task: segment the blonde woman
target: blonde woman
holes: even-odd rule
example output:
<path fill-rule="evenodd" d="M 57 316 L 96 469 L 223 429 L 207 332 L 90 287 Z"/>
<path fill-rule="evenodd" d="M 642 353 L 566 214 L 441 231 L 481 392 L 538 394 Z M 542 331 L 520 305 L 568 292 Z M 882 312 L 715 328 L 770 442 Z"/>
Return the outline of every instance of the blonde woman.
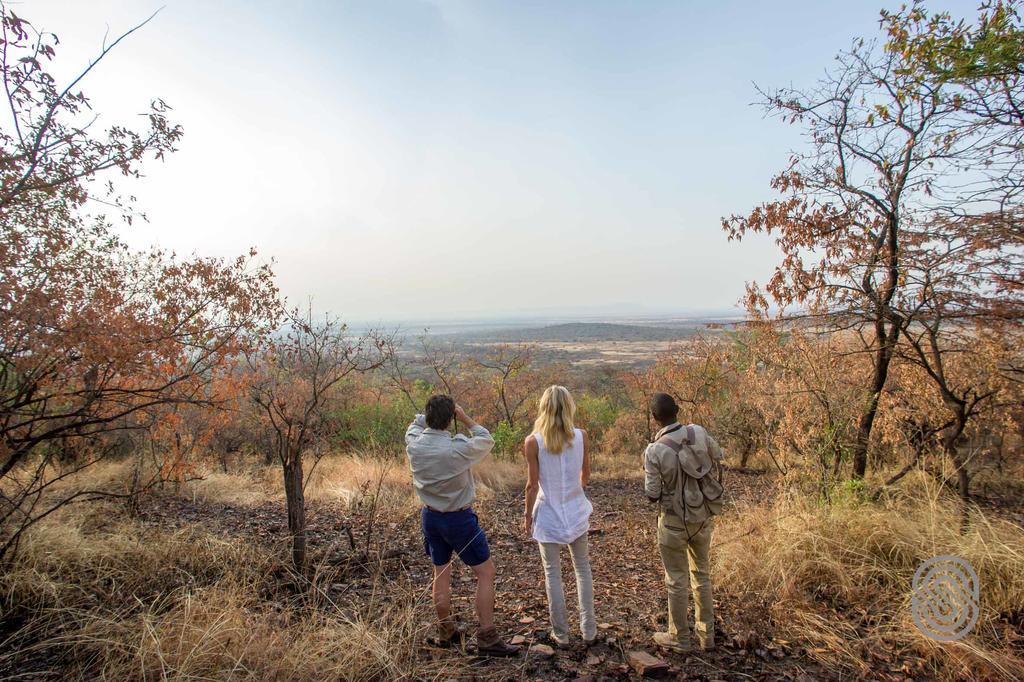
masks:
<path fill-rule="evenodd" d="M 568 645 L 570 641 L 565 599 L 561 576 L 560 551 L 562 546 L 569 546 L 576 578 L 582 636 L 587 645 L 596 638 L 596 621 L 594 611 L 592 577 L 588 553 L 588 529 L 592 507 L 583 490 L 589 479 L 589 456 L 586 432 L 574 427 L 576 407 L 570 392 L 565 387 L 554 385 L 545 390 L 541 398 L 533 433 L 525 441 L 524 452 L 528 467 L 524 527 L 539 544 L 545 575 L 545 581 L 553 639 L 560 645 Z"/>

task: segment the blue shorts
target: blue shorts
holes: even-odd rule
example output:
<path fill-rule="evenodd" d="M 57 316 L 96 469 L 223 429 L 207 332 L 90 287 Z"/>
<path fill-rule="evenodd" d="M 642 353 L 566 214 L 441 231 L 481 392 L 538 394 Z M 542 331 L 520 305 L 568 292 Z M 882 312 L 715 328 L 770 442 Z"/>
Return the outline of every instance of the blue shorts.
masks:
<path fill-rule="evenodd" d="M 490 558 L 489 546 L 485 535 L 478 522 L 477 515 L 470 509 L 452 512 L 437 512 L 424 507 L 421 514 L 425 553 L 431 557 L 432 563 L 436 566 L 444 566 L 450 562 L 453 551 L 458 554 L 462 561 L 469 566 L 475 566 L 483 563 Z"/>

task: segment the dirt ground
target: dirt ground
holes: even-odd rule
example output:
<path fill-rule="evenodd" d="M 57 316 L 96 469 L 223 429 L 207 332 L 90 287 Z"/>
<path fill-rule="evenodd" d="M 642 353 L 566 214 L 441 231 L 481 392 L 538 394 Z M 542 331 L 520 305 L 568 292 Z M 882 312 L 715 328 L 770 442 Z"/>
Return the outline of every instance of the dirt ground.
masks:
<path fill-rule="evenodd" d="M 809 680 L 830 678 L 796 645 L 775 637 L 764 605 L 740 602 L 719 590 L 715 595 L 718 649 L 684 656 L 657 652 L 650 639 L 652 632 L 665 626 L 665 594 L 655 536 L 656 512 L 645 500 L 637 480 L 598 480 L 587 489 L 594 506 L 590 542 L 599 633 L 598 642 L 587 650 L 581 643 L 548 657 L 526 650 L 532 644 L 550 644 L 542 570 L 537 547 L 521 530 L 521 490 L 505 490 L 488 495 L 476 505 L 498 568 L 497 622 L 507 639 L 519 634 L 526 640 L 519 658 L 500 660 L 473 658 L 471 643 L 466 652 L 436 649 L 424 641 L 420 654 L 424 660 L 462 656 L 469 663 L 463 679 L 500 680 L 592 679 L 597 680 L 640 679 L 628 664 L 627 652 L 641 650 L 659 656 L 671 666 L 668 678 L 684 680 Z M 364 512 L 343 508 L 339 503 L 310 503 L 310 540 L 315 563 L 345 567 L 344 576 L 326 588 L 340 608 L 386 590 L 422 586 L 422 598 L 429 604 L 430 561 L 423 554 L 417 513 L 408 511 L 376 510 L 373 525 Z M 197 523 L 215 533 L 279 546 L 286 519 L 281 504 L 270 502 L 255 507 L 202 503 L 171 496 L 152 499 L 141 511 L 142 522 L 167 529 Z M 452 604 L 459 620 L 471 629 L 473 582 L 470 571 L 456 561 Z M 771 487 L 763 475 L 734 474 L 729 485 L 734 504 L 740 505 L 765 498 Z M 562 560 L 569 605 L 576 603 L 571 565 L 566 552 Z M 879 679 L 904 679 L 901 675 L 880 674 Z M 424 633 L 431 630 L 431 622 L 422 623 Z M 724 543 L 743 539 L 716 538 Z"/>

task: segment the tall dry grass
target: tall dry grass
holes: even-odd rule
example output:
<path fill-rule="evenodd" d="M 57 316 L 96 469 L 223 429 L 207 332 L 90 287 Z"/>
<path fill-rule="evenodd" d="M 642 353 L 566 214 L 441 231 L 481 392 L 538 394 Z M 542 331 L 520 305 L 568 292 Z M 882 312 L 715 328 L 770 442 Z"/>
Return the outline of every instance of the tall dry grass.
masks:
<path fill-rule="evenodd" d="M 633 453 L 624 454 L 620 452 L 598 452 L 591 456 L 591 471 L 594 478 L 612 480 L 635 479 L 642 479 L 643 475 L 642 460 L 643 449 Z"/>
<path fill-rule="evenodd" d="M 339 603 L 327 588 L 337 579 L 328 566 L 317 566 L 312 578 L 294 575 L 287 564 L 285 547 L 266 547 L 241 539 L 225 539 L 193 526 L 174 533 L 145 527 L 129 517 L 123 507 L 112 502 L 64 509 L 31 530 L 14 562 L 0 579 L 0 676 L 57 674 L 85 679 L 255 679 L 393 680 L 443 678 L 460 675 L 458 659 L 420 660 L 421 643 L 434 622 L 428 589 L 376 574 L 371 597 Z M 370 510 L 400 517 L 419 507 L 404 459 L 375 453 L 331 456 L 307 464 L 306 499 L 342 502 L 355 514 Z M 268 466 L 227 474 L 214 469 L 199 472 L 201 477 L 164 490 L 204 501 L 249 506 L 284 500 L 280 468 Z M 519 466 L 489 458 L 475 468 L 479 496 L 486 499 L 499 490 L 523 483 Z M 69 485 L 122 490 L 133 470 L 130 462 L 108 462 L 89 469 Z"/>
<path fill-rule="evenodd" d="M 320 566 L 310 579 L 291 573 L 285 547 L 270 547 L 211 535 L 197 526 L 174 532 L 146 528 L 113 502 L 63 510 L 32 530 L 14 564 L 0 576 L 0 678 L 54 672 L 84 679 L 310 679 L 389 680 L 459 677 L 464 671 L 457 656 L 423 660 L 417 652 L 434 619 L 426 586 L 408 584 L 403 576 L 374 575 L 372 595 L 344 602 L 329 588 L 336 579 L 329 566 Z M 1024 679 L 1020 632 L 1024 594 L 1024 530 L 973 509 L 964 517 L 958 502 L 939 491 L 930 478 L 909 476 L 900 495 L 875 504 L 851 496 L 824 507 L 797 493 L 757 506 L 738 506 L 722 517 L 716 530 L 715 579 L 719 592 L 761 604 L 771 612 L 777 633 L 803 645 L 838 677 L 869 677 L 874 669 L 898 663 L 884 658 L 899 649 L 924 662 L 907 675 L 948 679 Z M 914 626 L 909 612 L 910 584 L 919 562 L 944 553 L 968 559 L 981 575 L 982 612 L 974 632 L 961 642 L 940 644 L 922 636 Z M 344 502 L 357 514 L 368 501 L 401 517 L 417 507 L 404 459 L 369 454 L 327 457 L 308 471 L 308 498 Z M 182 486 L 179 493 L 207 501 L 256 505 L 283 499 L 279 468 L 261 467 L 230 475 L 214 472 Z M 524 471 L 518 462 L 486 460 L 475 470 L 482 499 L 523 484 Z M 636 457 L 610 457 L 595 468 L 598 477 L 637 476 Z M 88 485 L 118 486 L 131 467 L 113 464 L 89 473 Z"/>
<path fill-rule="evenodd" d="M 154 531 L 129 521 L 113 522 L 121 510 L 93 507 L 88 514 L 73 509 L 35 529 L 9 570 L 0 576 L 0 677 L 19 675 L 56 675 L 84 679 L 308 679 L 341 680 L 419 679 L 458 674 L 459 661 L 420 661 L 418 651 L 431 621 L 430 597 L 421 586 L 378 580 L 379 593 L 359 602 L 338 604 L 326 589 L 330 575 L 310 580 L 292 574 L 281 551 L 238 539 L 226 540 L 192 529 L 175 532 Z"/>
<path fill-rule="evenodd" d="M 379 496 L 377 502 L 404 511 L 414 510 L 419 505 L 412 484 L 408 466 L 403 455 L 375 452 L 325 456 L 319 462 L 307 461 L 305 465 L 305 496 L 308 501 L 325 500 L 338 501 L 356 508 L 368 498 Z M 253 505 L 285 499 L 280 466 L 270 465 L 239 472 L 225 473 L 215 469 L 200 470 L 198 479 L 187 482 L 182 489 L 182 493 L 196 500 L 244 505 Z M 496 491 L 525 484 L 525 468 L 516 463 L 488 457 L 472 468 L 479 496 L 485 500 Z"/>
<path fill-rule="evenodd" d="M 287 562 L 284 537 L 279 548 L 213 535 L 197 526 L 173 532 L 148 528 L 130 517 L 123 506 L 110 503 L 65 508 L 31 530 L 14 562 L 0 577 L 0 679 L 16 675 L 59 675 L 90 679 L 250 679 L 399 680 L 459 676 L 460 664 L 457 659 L 420 660 L 418 651 L 433 621 L 429 590 L 377 573 L 371 576 L 375 591 L 370 597 L 341 602 L 329 587 L 339 579 L 328 565 L 317 566 L 313 577 L 295 575 Z M 356 511 L 372 497 L 378 513 L 400 514 L 417 506 L 406 469 L 397 459 L 331 456 L 310 470 L 306 496 L 312 499 L 341 500 Z M 283 499 L 281 473 L 275 466 L 234 474 L 213 473 L 179 487 L 180 494 L 211 501 L 256 505 Z M 89 470 L 77 484 L 120 486 L 132 467 L 114 463 Z M 508 466 L 492 462 L 481 467 L 478 477 L 484 496 L 515 476 Z"/>
<path fill-rule="evenodd" d="M 810 653 L 839 674 L 863 676 L 886 661 L 880 652 L 903 648 L 923 660 L 926 669 L 906 671 L 911 677 L 925 674 L 944 679 L 1024 679 L 1024 651 L 1020 648 L 1020 620 L 1024 606 L 1024 529 L 973 509 L 965 514 L 958 501 L 940 491 L 929 478 L 920 477 L 907 482 L 902 495 L 876 504 L 851 498 L 829 506 L 816 505 L 805 497 L 782 497 L 773 503 L 742 509 L 723 517 L 716 532 L 716 587 L 762 603 L 771 611 L 777 630 L 791 639 L 811 644 Z M 956 555 L 970 562 L 980 576 L 981 610 L 975 630 L 961 641 L 940 643 L 923 636 L 914 625 L 909 608 L 913 573 L 922 562 L 937 555 Z"/>
<path fill-rule="evenodd" d="M 413 589 L 377 601 L 373 612 L 368 607 L 345 614 L 305 605 L 284 609 L 263 602 L 246 586 L 227 584 L 186 592 L 142 610 L 134 619 L 92 619 L 75 638 L 79 646 L 84 642 L 104 650 L 100 668 L 105 678 L 124 679 L 140 676 L 146 679 L 303 679 L 348 680 L 415 679 L 456 671 L 453 663 L 432 665 L 419 662 L 418 651 L 423 635 L 418 624 L 426 621 L 426 600 L 417 600 Z"/>

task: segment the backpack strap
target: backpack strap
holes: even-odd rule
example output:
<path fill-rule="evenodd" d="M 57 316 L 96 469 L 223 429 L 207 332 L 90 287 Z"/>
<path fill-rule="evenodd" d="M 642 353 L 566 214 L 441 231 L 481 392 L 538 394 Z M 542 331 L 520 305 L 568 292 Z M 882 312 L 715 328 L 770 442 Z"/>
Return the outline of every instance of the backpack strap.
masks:
<path fill-rule="evenodd" d="M 695 445 L 696 438 L 694 429 L 692 425 L 685 426 L 686 432 L 686 438 L 681 442 L 677 442 L 673 439 L 668 438 L 668 435 L 680 429 L 685 428 L 680 425 L 662 435 L 656 442 L 668 447 L 677 455 L 681 452 L 683 445 Z"/>

